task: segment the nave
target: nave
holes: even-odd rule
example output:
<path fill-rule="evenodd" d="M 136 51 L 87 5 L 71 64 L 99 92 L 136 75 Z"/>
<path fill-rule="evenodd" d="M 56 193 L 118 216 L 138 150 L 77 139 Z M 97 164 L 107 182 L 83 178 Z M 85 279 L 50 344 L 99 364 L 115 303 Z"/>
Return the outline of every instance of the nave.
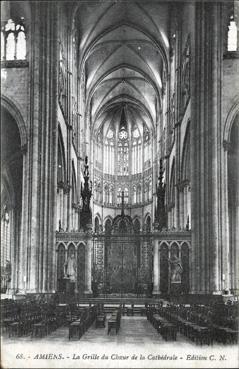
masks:
<path fill-rule="evenodd" d="M 66 348 L 77 355 L 78 346 L 83 354 L 119 349 L 123 352 L 140 348 L 142 355 L 165 347 L 164 353 L 177 354 L 183 345 L 188 352 L 235 350 L 226 358 L 237 360 L 239 281 L 239 117 L 239 35 L 238 30 L 239 2 L 232 0 L 205 1 L 157 0 L 121 0 L 31 1 L 2 1 L 1 16 L 1 158 L 1 296 L 4 367 L 14 367 L 8 360 L 14 355 L 18 367 L 21 354 L 34 351 L 66 354 Z M 135 361 L 136 367 L 157 366 L 155 360 Z M 79 360 L 78 364 L 82 367 L 92 362 Z M 226 364 L 218 360 L 209 367 Z M 193 366 L 200 367 L 199 359 L 194 359 Z M 68 366 L 63 359 L 60 366 Z"/>

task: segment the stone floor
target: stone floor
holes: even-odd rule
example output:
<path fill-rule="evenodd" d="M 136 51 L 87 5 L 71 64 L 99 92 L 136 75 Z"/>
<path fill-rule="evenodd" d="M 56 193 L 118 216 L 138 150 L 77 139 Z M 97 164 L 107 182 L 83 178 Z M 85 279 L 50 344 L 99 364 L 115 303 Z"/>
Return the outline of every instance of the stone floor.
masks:
<path fill-rule="evenodd" d="M 94 323 L 89 329 L 79 340 L 73 339 L 69 341 L 68 336 L 68 327 L 61 327 L 46 337 L 31 339 L 31 336 L 20 338 L 9 338 L 4 335 L 2 342 L 3 349 L 2 352 L 3 358 L 15 360 L 14 362 L 7 362 L 6 367 L 38 367 L 45 368 L 49 367 L 60 368 L 102 368 L 106 367 L 131 368 L 158 368 L 187 367 L 191 368 L 212 367 L 237 367 L 238 363 L 237 359 L 238 347 L 205 346 L 201 347 L 195 345 L 179 333 L 176 342 L 166 342 L 162 338 L 147 320 L 146 317 L 137 316 L 131 317 L 124 316 L 121 320 L 121 328 L 116 336 L 114 329 L 107 335 L 107 323 L 105 328 L 95 328 Z M 219 361 L 220 353 L 226 355 L 225 361 Z M 197 355 L 196 359 L 189 359 L 188 355 Z M 16 359 L 17 354 L 23 355 L 23 359 Z M 215 360 L 209 360 L 210 355 L 214 355 Z M 56 355 L 53 357 L 41 356 L 41 355 Z M 227 366 L 220 366 L 226 362 Z"/>

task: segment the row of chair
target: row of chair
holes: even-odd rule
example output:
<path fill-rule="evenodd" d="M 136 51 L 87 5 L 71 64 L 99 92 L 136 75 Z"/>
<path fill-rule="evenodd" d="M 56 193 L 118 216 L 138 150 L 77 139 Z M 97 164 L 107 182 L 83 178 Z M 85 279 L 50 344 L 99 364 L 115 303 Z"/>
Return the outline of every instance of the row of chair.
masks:
<path fill-rule="evenodd" d="M 156 308 L 150 307 L 148 308 L 147 309 L 146 314 L 147 318 L 149 321 L 157 331 L 166 341 L 171 340 L 176 341 L 177 339 L 177 327 L 173 324 L 158 314 L 158 310 Z"/>
<path fill-rule="evenodd" d="M 213 310 L 211 306 L 209 310 L 209 308 L 204 306 L 176 306 L 172 305 L 165 307 L 161 307 L 159 310 L 159 314 L 164 317 L 169 321 L 176 325 L 178 331 L 197 344 L 203 345 L 204 344 L 210 345 L 216 342 L 225 344 L 229 344 L 236 343 L 238 339 L 238 325 L 233 327 L 215 323 L 217 320 L 217 309 Z"/>
<path fill-rule="evenodd" d="M 83 310 L 79 310 L 79 314 L 76 318 L 76 319 L 70 322 L 69 327 L 69 340 L 74 337 L 80 339 L 84 333 L 88 330 L 95 320 L 97 315 L 97 310 L 96 306 L 92 306 L 88 308 L 84 308 Z"/>
<path fill-rule="evenodd" d="M 56 306 L 48 303 L 44 302 L 40 304 L 35 302 L 23 301 L 7 301 L 2 303 L 1 302 L 2 312 L 1 310 L 2 315 L 1 319 L 2 329 L 3 333 L 7 333 L 11 337 L 19 337 L 29 335 L 33 337 L 38 336 L 42 336 L 48 334 L 61 325 L 61 320 L 57 317 Z"/>

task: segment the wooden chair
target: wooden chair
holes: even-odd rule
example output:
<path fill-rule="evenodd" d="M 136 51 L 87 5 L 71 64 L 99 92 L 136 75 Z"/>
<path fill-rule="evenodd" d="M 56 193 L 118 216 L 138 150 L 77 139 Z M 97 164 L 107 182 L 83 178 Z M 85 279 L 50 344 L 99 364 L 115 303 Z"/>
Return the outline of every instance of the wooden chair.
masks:
<path fill-rule="evenodd" d="M 106 317 L 105 314 L 99 314 L 98 316 L 97 314 L 95 325 L 96 328 L 104 328 L 105 326 Z"/>
<path fill-rule="evenodd" d="M 48 327 L 46 322 L 45 321 L 41 321 L 41 322 L 33 324 L 32 334 L 32 338 L 35 337 L 39 337 L 41 338 L 47 335 L 48 333 Z"/>
<path fill-rule="evenodd" d="M 134 316 L 134 304 L 131 304 L 131 307 L 128 307 L 127 310 L 127 316 Z"/>
<path fill-rule="evenodd" d="M 78 337 L 76 338 L 80 339 L 84 332 L 84 330 L 82 324 L 80 320 L 73 322 L 69 325 L 69 340 L 73 337 Z"/>
<path fill-rule="evenodd" d="M 11 323 L 9 326 L 9 337 L 21 336 L 20 335 L 20 322 L 16 322 L 18 321 Z"/>

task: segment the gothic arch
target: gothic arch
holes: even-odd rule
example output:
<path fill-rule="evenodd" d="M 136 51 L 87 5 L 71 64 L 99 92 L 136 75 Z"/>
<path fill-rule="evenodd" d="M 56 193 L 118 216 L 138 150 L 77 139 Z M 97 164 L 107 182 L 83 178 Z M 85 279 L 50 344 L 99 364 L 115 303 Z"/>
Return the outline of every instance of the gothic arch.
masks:
<path fill-rule="evenodd" d="M 26 125 L 22 116 L 20 108 L 16 105 L 18 105 L 12 98 L 10 99 L 6 96 L 5 95 L 1 95 L 1 105 L 9 112 L 12 117 L 16 122 L 19 130 L 21 143 L 21 147 L 26 147 L 28 139 Z"/>
<path fill-rule="evenodd" d="M 150 232 L 151 231 L 152 223 L 151 214 L 149 213 L 148 212 L 145 216 L 144 224 L 145 228 L 146 233 L 147 232 Z"/>
<path fill-rule="evenodd" d="M 182 289 L 183 293 L 188 293 L 190 288 L 190 282 L 189 284 L 190 278 L 190 266 L 189 268 L 190 262 L 190 252 L 188 243 L 184 241 L 181 245 L 181 255 L 182 273 Z"/>
<path fill-rule="evenodd" d="M 224 128 L 223 137 L 224 142 L 229 142 L 232 126 L 238 113 L 239 113 L 239 96 L 237 96 L 234 98 L 234 102 L 233 104 L 228 112 L 225 122 Z"/>
<path fill-rule="evenodd" d="M 82 246 L 86 247 L 86 243 L 83 241 L 79 241 L 81 242 L 77 243 L 76 247 L 77 251 L 79 247 Z"/>
<path fill-rule="evenodd" d="M 134 231 L 138 233 L 140 232 L 141 226 L 140 220 L 138 216 L 135 216 L 133 220 L 133 225 Z"/>
<path fill-rule="evenodd" d="M 168 248 L 169 250 L 170 244 L 171 243 L 165 240 L 161 241 L 159 241 L 159 251 L 163 245 L 166 245 Z"/>
<path fill-rule="evenodd" d="M 57 251 L 57 278 L 58 280 L 64 277 L 64 267 L 66 255 L 66 251 L 65 244 L 61 242 L 61 243 L 58 244 Z"/>
<path fill-rule="evenodd" d="M 171 256 L 173 255 L 177 257 L 179 257 L 179 245 L 177 241 L 173 241 L 170 245 L 170 248 Z"/>
<path fill-rule="evenodd" d="M 57 252 L 58 250 L 60 245 L 63 245 L 65 249 L 66 252 L 67 250 L 67 246 L 65 242 L 59 241 L 61 242 L 57 242 L 56 249 Z"/>
<path fill-rule="evenodd" d="M 72 242 L 70 242 L 67 247 L 67 257 L 70 257 L 71 254 L 75 254 L 73 255 L 76 256 L 76 250 L 77 252 L 76 247 L 76 245 Z"/>
<path fill-rule="evenodd" d="M 79 293 L 82 294 L 84 293 L 85 283 L 85 275 L 86 269 L 85 271 L 86 255 L 86 246 L 84 242 L 80 242 L 78 246 L 76 251 L 77 255 L 77 288 Z"/>
<path fill-rule="evenodd" d="M 106 226 L 106 223 L 109 224 L 109 222 L 112 228 L 112 224 L 113 220 L 111 216 L 107 216 L 104 220 L 104 230 Z"/>
<path fill-rule="evenodd" d="M 167 294 L 169 289 L 169 268 L 168 264 L 169 254 L 169 246 L 167 242 L 163 241 L 160 245 L 160 290 L 162 294 Z"/>
<path fill-rule="evenodd" d="M 6 291 L 13 286 L 17 289 L 18 283 L 18 277 L 17 270 L 20 258 L 20 239 L 19 235 L 21 229 L 23 193 L 24 164 L 22 148 L 27 141 L 26 136 L 25 124 L 17 107 L 8 99 L 4 95 L 2 102 L 2 107 L 1 116 L 2 120 L 1 133 L 1 146 L 2 168 L 1 207 L 1 272 L 3 273 L 9 262 L 16 267 L 11 269 L 11 275 Z M 1 282 L 5 277 L 2 275 Z"/>
<path fill-rule="evenodd" d="M 101 219 L 98 213 L 95 215 L 94 222 L 94 227 L 95 233 L 99 233 L 100 232 L 101 220 Z"/>

